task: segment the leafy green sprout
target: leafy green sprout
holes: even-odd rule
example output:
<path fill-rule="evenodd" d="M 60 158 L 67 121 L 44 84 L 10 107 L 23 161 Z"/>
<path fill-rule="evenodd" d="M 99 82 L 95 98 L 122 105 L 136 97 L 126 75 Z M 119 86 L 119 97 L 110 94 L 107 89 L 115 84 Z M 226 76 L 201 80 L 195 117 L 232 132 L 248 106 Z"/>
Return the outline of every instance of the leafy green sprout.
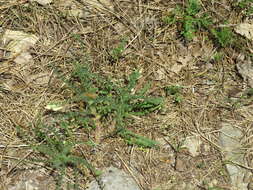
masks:
<path fill-rule="evenodd" d="M 124 51 L 127 44 L 127 40 L 125 39 L 123 40 L 121 40 L 121 41 L 116 48 L 112 49 L 110 53 L 110 54 L 114 61 L 116 61 L 120 59 L 122 55 L 122 54 Z"/>
<path fill-rule="evenodd" d="M 236 3 L 238 7 L 245 10 L 246 14 L 246 16 L 249 16 L 253 14 L 253 0 L 244 0 L 240 1 Z"/>
<path fill-rule="evenodd" d="M 223 59 L 224 55 L 222 52 L 216 52 L 213 57 L 213 60 L 216 62 L 221 61 Z"/>
<path fill-rule="evenodd" d="M 162 20 L 164 23 L 169 25 L 177 23 L 179 18 L 182 16 L 182 11 L 181 7 L 177 6 L 173 11 L 171 11 L 169 15 L 163 17 Z"/>
<path fill-rule="evenodd" d="M 64 175 L 65 169 L 66 168 L 70 166 L 74 168 L 74 169 L 79 167 L 79 165 L 83 165 L 89 169 L 93 174 L 98 175 L 101 173 L 95 169 L 91 166 L 88 161 L 80 157 L 73 155 L 73 150 L 77 143 L 75 141 L 71 136 L 72 136 L 71 131 L 65 123 L 62 123 L 59 125 L 61 129 L 61 132 L 56 130 L 52 130 L 52 126 L 42 125 L 36 127 L 34 131 L 35 133 L 35 137 L 39 143 L 38 145 L 33 145 L 33 148 L 37 151 L 43 154 L 47 157 L 46 163 L 53 168 L 62 172 L 61 175 Z M 49 130 L 51 131 L 51 135 L 48 135 Z M 45 160 L 40 160 L 43 161 Z"/>
<path fill-rule="evenodd" d="M 183 31 L 181 33 L 187 40 L 191 40 L 193 39 L 195 35 L 196 29 L 195 25 L 196 21 L 192 16 L 187 15 L 184 17 L 183 26 Z"/>
<path fill-rule="evenodd" d="M 129 145 L 136 145 L 145 148 L 157 147 L 158 143 L 146 137 L 136 134 L 128 129 L 127 128 L 127 119 L 134 115 L 142 116 L 160 109 L 163 104 L 163 98 L 159 97 L 151 97 L 146 94 L 150 85 L 147 85 L 133 93 L 134 90 L 140 77 L 140 73 L 137 71 L 132 72 L 128 78 L 126 83 L 114 82 L 107 78 L 105 78 L 94 73 L 85 65 L 79 63 L 75 63 L 71 78 L 65 81 L 68 87 L 73 93 L 70 99 L 65 102 L 67 104 L 82 105 L 77 109 L 66 112 L 60 112 L 56 123 L 51 125 L 37 124 L 34 130 L 35 142 L 33 146 L 34 150 L 44 155 L 47 159 L 37 160 L 40 162 L 44 162 L 55 170 L 60 171 L 59 179 L 58 180 L 61 185 L 62 176 L 65 175 L 66 168 L 70 167 L 77 170 L 80 165 L 82 165 L 89 169 L 95 176 L 101 174 L 84 158 L 75 155 L 74 152 L 75 146 L 80 143 L 77 143 L 73 134 L 74 127 L 82 127 L 88 132 L 96 127 L 96 122 L 94 118 L 104 121 L 108 116 L 114 120 L 116 124 L 116 126 L 113 134 L 109 134 L 108 136 L 117 136 L 123 138 Z M 54 104 L 50 104 L 49 108 L 54 111 L 58 112 L 60 108 L 65 106 L 63 102 L 60 107 Z M 88 141 L 84 144 L 92 146 L 97 146 L 93 141 Z"/>
<path fill-rule="evenodd" d="M 251 7 L 247 9 L 246 13 L 248 16 L 253 14 L 253 6 L 251 6 Z"/>
<path fill-rule="evenodd" d="M 201 7 L 198 0 L 189 0 L 185 10 L 187 14 L 187 15 L 191 15 L 193 16 L 197 14 L 201 9 Z"/>
<path fill-rule="evenodd" d="M 253 88 L 249 88 L 247 91 L 247 95 L 248 97 L 252 97 L 253 95 Z"/>
<path fill-rule="evenodd" d="M 178 7 L 171 12 L 171 14 L 163 18 L 163 22 L 167 24 L 171 24 L 180 23 L 182 24 L 182 29 L 181 33 L 185 39 L 189 41 L 193 39 L 195 37 L 195 33 L 203 27 L 204 28 L 208 28 L 208 26 L 212 24 L 212 22 L 210 18 L 207 14 L 200 15 L 201 7 L 198 0 L 189 0 L 186 6 L 187 7 Z"/>
<path fill-rule="evenodd" d="M 25 130 L 21 126 L 16 126 L 19 137 L 26 141 L 30 144 L 32 149 L 41 154 L 44 155 L 45 159 L 32 159 L 33 162 L 42 162 L 53 169 L 53 171 L 57 171 L 56 186 L 56 190 L 61 189 L 63 176 L 66 176 L 66 168 L 72 168 L 75 174 L 80 172 L 80 166 L 84 166 L 90 170 L 95 177 L 101 174 L 101 172 L 97 170 L 85 159 L 81 157 L 74 155 L 74 150 L 76 145 L 81 143 L 76 142 L 74 138 L 73 133 L 68 124 L 63 121 L 59 123 L 54 123 L 51 125 L 43 125 L 41 120 L 35 126 L 32 131 L 32 133 Z M 77 185 L 75 184 L 67 184 L 68 186 L 72 186 L 71 190 L 72 189 L 76 189 Z"/>
<path fill-rule="evenodd" d="M 221 47 L 226 47 L 230 45 L 234 42 L 234 38 L 235 36 L 231 29 L 227 27 L 223 27 L 225 28 L 213 29 L 212 28 L 211 32 L 214 36 L 216 39 L 218 43 Z"/>
<path fill-rule="evenodd" d="M 116 82 L 111 82 L 111 80 L 104 78 L 93 73 L 85 65 L 76 64 L 71 80 L 67 82 L 73 90 L 74 96 L 71 101 L 76 102 L 74 103 L 82 102 L 84 106 L 81 111 L 72 112 L 68 113 L 69 117 L 69 120 L 73 120 L 80 124 L 83 122 L 82 126 L 88 127 L 92 125 L 96 127 L 91 116 L 92 115 L 103 120 L 109 116 L 109 117 L 114 119 L 116 123 L 115 133 L 126 140 L 130 144 L 135 144 L 139 146 L 148 147 L 156 146 L 157 143 L 144 137 L 135 134 L 126 129 L 127 118 L 129 118 L 133 115 L 141 116 L 160 109 L 163 104 L 163 98 L 159 97 L 150 97 L 146 95 L 149 88 L 149 85 L 144 86 L 141 90 L 137 91 L 133 94 L 133 91 L 137 84 L 140 74 L 138 71 L 134 71 L 129 77 L 126 85 Z M 93 97 L 87 97 L 86 93 L 92 93 L 97 95 Z M 85 123 L 82 116 L 87 116 Z M 71 119 L 71 115 L 75 115 L 75 119 Z M 78 121 L 80 118 L 82 122 Z"/>
<path fill-rule="evenodd" d="M 170 95 L 174 97 L 174 102 L 177 103 L 181 103 L 183 99 L 183 97 L 181 95 L 181 89 L 183 88 L 182 86 L 172 85 L 170 86 L 165 87 L 165 91 L 167 96 Z"/>

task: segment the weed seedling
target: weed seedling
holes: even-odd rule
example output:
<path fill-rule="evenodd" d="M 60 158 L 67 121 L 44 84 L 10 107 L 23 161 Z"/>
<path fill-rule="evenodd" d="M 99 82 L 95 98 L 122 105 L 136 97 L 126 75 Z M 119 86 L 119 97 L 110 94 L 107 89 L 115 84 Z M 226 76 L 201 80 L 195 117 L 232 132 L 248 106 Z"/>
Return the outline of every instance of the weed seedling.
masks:
<path fill-rule="evenodd" d="M 144 115 L 154 111 L 160 109 L 163 103 L 163 99 L 158 97 L 150 97 L 146 95 L 149 86 L 148 85 L 139 91 L 132 93 L 137 83 L 140 76 L 139 72 L 135 71 L 129 77 L 126 85 L 116 82 L 112 82 L 108 79 L 106 79 L 91 72 L 88 67 L 78 64 L 76 64 L 70 81 L 67 82 L 74 93 L 74 97 L 70 100 L 74 103 L 82 106 L 79 111 L 69 113 L 70 119 L 68 120 L 74 121 L 83 126 L 87 127 L 91 126 L 96 127 L 96 122 L 94 122 L 94 118 L 99 118 L 101 121 L 109 116 L 116 122 L 115 135 L 118 135 L 126 140 L 130 144 L 134 144 L 145 147 L 153 147 L 157 143 L 153 141 L 135 134 L 126 129 L 126 119 L 133 115 Z M 92 94 L 95 96 L 87 96 L 87 94 Z M 87 119 L 83 123 L 83 118 Z M 72 118 L 71 119 L 71 115 L 76 117 Z"/>
<path fill-rule="evenodd" d="M 212 29 L 211 31 L 214 36 L 216 39 L 218 43 L 221 47 L 226 47 L 232 44 L 234 40 L 234 34 L 230 28 L 226 27 L 218 29 Z"/>
<path fill-rule="evenodd" d="M 189 15 L 196 15 L 201 9 L 201 7 L 198 1 L 199 0 L 188 0 L 188 3 L 185 10 L 188 16 Z"/>
<path fill-rule="evenodd" d="M 198 0 L 189 0 L 185 7 L 178 7 L 172 11 L 170 15 L 166 16 L 163 18 L 163 22 L 167 24 L 174 24 L 179 23 L 177 24 L 182 25 L 181 33 L 186 40 L 190 41 L 195 37 L 195 33 L 201 29 L 202 28 L 208 28 L 208 27 L 212 22 L 209 16 L 206 14 L 200 15 L 201 7 Z"/>
<path fill-rule="evenodd" d="M 250 88 L 246 90 L 245 91 L 241 96 L 241 98 L 240 96 L 241 100 L 245 100 L 243 101 L 248 100 L 247 102 L 248 102 L 252 101 L 253 97 L 253 88 Z"/>
<path fill-rule="evenodd" d="M 216 52 L 213 56 L 213 60 L 216 62 L 218 62 L 222 60 L 224 56 L 225 55 L 221 52 Z"/>
<path fill-rule="evenodd" d="M 127 41 L 125 40 L 121 40 L 121 41 L 116 48 L 112 49 L 110 53 L 111 58 L 112 56 L 113 61 L 115 61 L 119 60 L 122 56 L 123 51 L 125 50 L 125 46 L 127 45 Z"/>
<path fill-rule="evenodd" d="M 98 121 L 102 123 L 109 118 L 113 120 L 116 125 L 113 133 L 106 136 L 117 136 L 123 138 L 129 145 L 137 145 L 141 147 L 148 148 L 155 147 L 158 143 L 150 139 L 134 133 L 127 128 L 127 118 L 133 115 L 144 115 L 159 109 L 163 106 L 163 99 L 159 97 L 151 97 L 147 95 L 149 84 L 138 91 L 134 91 L 141 74 L 137 71 L 133 72 L 124 83 L 118 82 L 113 82 L 109 79 L 95 74 L 86 66 L 76 62 L 70 79 L 64 81 L 72 93 L 69 99 L 60 104 L 48 104 L 47 109 L 59 113 L 55 123 L 49 125 L 38 123 L 33 132 L 34 139 L 31 140 L 33 149 L 43 155 L 45 159 L 33 161 L 44 162 L 48 166 L 59 172 L 57 181 L 58 185 L 57 187 L 61 186 L 63 177 L 66 173 L 66 169 L 70 167 L 75 171 L 80 171 L 80 167 L 86 167 L 96 176 L 100 174 L 87 160 L 74 154 L 76 145 L 79 144 L 73 134 L 73 130 L 78 128 L 83 128 L 87 134 L 91 130 L 97 127 Z M 75 109 L 62 112 L 58 112 L 65 104 L 70 105 L 76 105 Z M 82 143 L 92 147 L 97 145 L 92 140 Z M 19 133 L 22 133 L 21 128 L 18 129 Z"/>
<path fill-rule="evenodd" d="M 249 88 L 247 91 L 247 93 L 246 93 L 248 97 L 252 97 L 253 95 L 253 88 Z"/>
<path fill-rule="evenodd" d="M 243 0 L 238 2 L 237 1 L 236 6 L 240 8 L 240 9 L 245 11 L 244 14 L 245 12 L 246 16 L 249 16 L 253 14 L 253 0 Z"/>
<path fill-rule="evenodd" d="M 56 180 L 56 190 L 61 189 L 63 177 L 66 175 L 66 168 L 72 168 L 75 173 L 80 173 L 80 168 L 85 167 L 89 169 L 94 176 L 97 176 L 101 174 L 101 172 L 97 170 L 85 159 L 74 154 L 75 145 L 79 144 L 73 137 L 73 133 L 68 124 L 63 122 L 58 123 L 58 122 L 51 125 L 46 125 L 41 123 L 41 121 L 35 125 L 37 126 L 33 130 L 28 132 L 21 127 L 20 126 L 16 126 L 19 137 L 23 139 L 29 143 L 34 150 L 45 157 L 41 159 L 30 159 L 34 162 L 45 163 L 46 166 L 52 168 L 55 173 L 57 177 Z M 78 189 L 76 184 L 66 184 L 74 187 L 70 189 Z"/>
<path fill-rule="evenodd" d="M 176 103 L 181 103 L 183 99 L 181 95 L 181 89 L 184 87 L 180 86 L 170 85 L 172 86 L 165 87 L 165 92 L 167 96 L 169 95 L 173 96 L 175 104 Z"/>
<path fill-rule="evenodd" d="M 162 16 L 162 20 L 165 24 L 169 25 L 176 24 L 180 18 L 181 16 L 182 18 L 182 11 L 181 7 L 177 6 L 174 10 L 168 13 L 168 15 L 167 15 L 163 17 Z"/>

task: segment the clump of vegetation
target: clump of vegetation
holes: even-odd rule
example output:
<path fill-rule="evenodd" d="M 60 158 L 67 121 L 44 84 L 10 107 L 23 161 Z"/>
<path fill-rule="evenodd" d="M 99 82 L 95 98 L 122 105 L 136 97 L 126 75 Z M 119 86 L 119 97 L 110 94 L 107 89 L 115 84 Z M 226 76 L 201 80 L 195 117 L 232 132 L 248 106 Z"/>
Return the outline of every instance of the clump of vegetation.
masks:
<path fill-rule="evenodd" d="M 253 88 L 249 88 L 247 91 L 247 93 L 246 93 L 248 97 L 252 97 L 253 95 Z"/>
<path fill-rule="evenodd" d="M 253 0 L 244 0 L 236 2 L 236 7 L 237 7 L 242 10 L 243 10 L 246 16 L 249 16 L 253 14 Z"/>
<path fill-rule="evenodd" d="M 123 53 L 127 44 L 127 42 L 125 38 L 124 40 L 120 40 L 122 41 L 117 45 L 118 46 L 114 48 L 110 51 L 110 55 L 113 60 L 113 61 L 117 61 L 122 57 L 122 53 Z"/>
<path fill-rule="evenodd" d="M 66 172 L 67 168 L 71 168 L 75 173 L 80 173 L 80 168 L 84 167 L 88 168 L 91 173 L 95 176 L 99 176 L 101 173 L 100 171 L 95 169 L 85 158 L 81 157 L 75 155 L 74 151 L 77 144 L 80 144 L 74 137 L 72 129 L 63 121 L 59 123 L 56 122 L 50 125 L 43 124 L 41 120 L 40 122 L 36 124 L 35 128 L 31 131 L 28 132 L 21 127 L 17 125 L 17 132 L 20 138 L 21 138 L 28 142 L 34 150 L 44 156 L 44 158 L 38 159 L 32 159 L 33 162 L 45 163 L 46 166 L 52 168 L 56 175 L 56 190 L 61 189 L 63 182 L 63 177 L 66 176 Z M 72 184 L 67 182 L 68 187 L 72 186 L 76 189 L 77 184 Z"/>
<path fill-rule="evenodd" d="M 164 23 L 169 25 L 176 24 L 182 14 L 182 11 L 180 6 L 177 6 L 177 7 L 168 13 L 167 14 L 167 15 L 162 18 L 162 20 Z"/>
<path fill-rule="evenodd" d="M 181 103 L 183 99 L 182 94 L 181 96 L 181 91 L 183 87 L 182 86 L 172 85 L 170 86 L 165 87 L 165 91 L 167 96 L 169 95 L 173 96 L 175 104 L 176 103 Z"/>
<path fill-rule="evenodd" d="M 87 168 L 91 171 L 94 176 L 97 176 L 101 174 L 101 172 L 97 170 L 85 159 L 81 157 L 74 155 L 74 148 L 76 145 L 75 139 L 71 138 L 69 133 L 69 129 L 63 129 L 63 126 L 68 127 L 62 123 L 59 125 L 62 131 L 62 135 L 60 131 L 58 131 L 53 129 L 52 126 L 41 125 L 36 128 L 35 132 L 35 136 L 39 144 L 34 146 L 34 150 L 35 150 L 44 155 L 47 159 L 38 160 L 34 160 L 37 161 L 44 162 L 50 167 L 57 171 L 58 171 L 57 188 L 61 187 L 63 178 L 66 174 L 66 168 L 71 167 L 74 171 L 79 172 L 81 167 L 83 166 Z M 50 129 L 51 134 L 46 133 L 45 130 L 47 130 Z"/>
<path fill-rule="evenodd" d="M 216 29 L 214 29 L 213 23 L 211 17 L 206 13 L 202 13 L 201 10 L 201 6 L 198 0 L 188 0 L 187 4 L 183 7 L 181 6 L 177 6 L 174 10 L 164 17 L 163 18 L 163 22 L 170 25 L 174 24 L 178 24 L 180 32 L 180 33 L 187 41 L 191 41 L 196 35 L 197 31 L 204 30 L 209 32 L 220 47 L 226 47 L 234 43 L 235 35 L 233 32 L 229 27 L 225 27 Z"/>
<path fill-rule="evenodd" d="M 235 36 L 231 29 L 227 27 L 223 27 L 225 28 L 213 29 L 211 31 L 219 45 L 222 47 L 226 47 L 232 44 L 233 44 L 235 38 L 234 38 Z"/>
<path fill-rule="evenodd" d="M 218 62 L 222 60 L 224 56 L 225 55 L 221 52 L 216 52 L 213 56 L 213 60 L 216 62 Z"/>
<path fill-rule="evenodd" d="M 129 77 L 126 85 L 114 82 L 92 73 L 88 67 L 77 63 L 71 78 L 67 83 L 74 93 L 74 97 L 70 101 L 73 103 L 81 105 L 80 109 L 76 111 L 67 113 L 68 121 L 74 121 L 83 127 L 94 128 L 96 127 L 96 123 L 93 118 L 98 118 L 102 120 L 109 116 L 115 120 L 116 126 L 114 135 L 118 135 L 126 140 L 130 144 L 136 144 L 145 147 L 153 147 L 157 143 L 153 141 L 135 134 L 126 129 L 126 118 L 128 118 L 132 115 L 137 115 L 141 116 L 159 109 L 162 107 L 163 99 L 159 97 L 150 97 L 146 95 L 149 86 L 147 85 L 141 90 L 134 92 L 136 86 L 141 73 L 137 71 L 133 72 Z"/>
<path fill-rule="evenodd" d="M 202 28 L 208 28 L 208 26 L 212 24 L 212 22 L 210 18 L 207 14 L 202 14 L 200 13 L 201 9 L 201 7 L 198 0 L 189 0 L 185 7 L 178 7 L 169 15 L 164 17 L 163 20 L 166 24 L 173 24 L 178 23 L 182 26 L 181 33 L 184 37 L 185 39 L 189 41 L 193 39 L 195 37 L 195 33 L 201 29 Z"/>
<path fill-rule="evenodd" d="M 56 113 L 54 116 L 55 120 L 52 124 L 45 124 L 41 121 L 35 125 L 34 130 L 29 132 L 24 131 L 21 127 L 17 128 L 18 134 L 30 144 L 32 144 L 33 149 L 43 155 L 45 159 L 33 161 L 45 162 L 46 165 L 52 168 L 59 173 L 57 181 L 60 188 L 63 176 L 65 176 L 66 169 L 70 167 L 75 171 L 79 172 L 81 166 L 83 166 L 89 169 L 94 176 L 97 176 L 101 173 L 95 169 L 86 159 L 78 156 L 74 153 L 76 145 L 80 144 L 74 135 L 74 130 L 81 128 L 88 133 L 92 130 L 97 127 L 98 121 L 103 122 L 113 119 L 115 124 L 115 131 L 111 134 L 105 134 L 105 136 L 112 137 L 122 137 L 129 145 L 135 145 L 146 148 L 156 147 L 158 143 L 150 139 L 134 133 L 127 128 L 128 119 L 133 115 L 141 116 L 160 109 L 163 104 L 163 98 L 159 97 L 153 97 L 146 95 L 150 85 L 145 86 L 139 90 L 135 90 L 140 74 L 137 70 L 131 73 L 125 83 L 119 82 L 113 82 L 109 79 L 98 75 L 92 72 L 89 67 L 78 62 L 76 62 L 72 73 L 69 80 L 65 80 L 67 88 L 71 90 L 71 97 L 60 104 L 48 104 L 46 108 Z M 73 109 L 61 112 L 65 105 L 76 105 Z M 95 146 L 89 142 L 81 142 L 89 146 Z M 27 133 L 34 133 L 32 134 L 25 134 Z"/>
<path fill-rule="evenodd" d="M 88 67 L 77 62 L 74 66 L 74 70 L 69 80 L 65 81 L 72 93 L 72 97 L 60 106 L 53 104 L 49 104 L 47 108 L 58 113 L 57 122 L 53 123 L 49 125 L 40 123 L 36 125 L 33 131 L 33 135 L 28 134 L 20 128 L 18 128 L 18 133 L 31 143 L 34 150 L 45 156 L 46 159 L 36 160 L 33 161 L 45 162 L 47 166 L 51 167 L 59 173 L 57 181 L 60 188 L 67 168 L 70 167 L 74 170 L 79 171 L 81 166 L 88 168 L 94 176 L 101 175 L 87 160 L 74 154 L 76 145 L 81 143 L 76 141 L 73 131 L 77 128 L 85 128 L 88 132 L 96 127 L 98 120 L 104 121 L 108 118 L 112 118 L 115 122 L 116 126 L 113 134 L 109 134 L 106 136 L 117 136 L 123 138 L 129 145 L 137 145 L 145 148 L 149 148 L 157 146 L 157 142 L 150 139 L 134 133 L 127 129 L 127 123 L 126 119 L 133 115 L 141 116 L 162 108 L 163 103 L 163 99 L 159 97 L 153 97 L 147 96 L 148 85 L 138 91 L 134 92 L 140 75 L 139 71 L 134 71 L 129 77 L 126 84 L 115 82 L 92 73 Z M 79 105 L 74 110 L 66 112 L 58 112 L 63 108 L 65 104 Z M 95 146 L 93 144 L 82 142 L 88 145 Z"/>

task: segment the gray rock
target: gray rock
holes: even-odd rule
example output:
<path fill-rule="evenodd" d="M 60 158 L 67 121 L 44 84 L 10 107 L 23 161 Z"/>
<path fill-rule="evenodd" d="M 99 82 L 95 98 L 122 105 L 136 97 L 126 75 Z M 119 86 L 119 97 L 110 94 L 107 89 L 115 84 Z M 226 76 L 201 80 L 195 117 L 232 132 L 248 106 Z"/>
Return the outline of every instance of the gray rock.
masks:
<path fill-rule="evenodd" d="M 92 181 L 88 189 L 89 190 L 140 190 L 140 189 L 135 181 L 127 174 L 123 171 L 113 167 L 110 167 L 106 169 L 105 170 L 101 176 L 96 180 Z M 99 181 L 99 185 L 98 183 Z"/>
<path fill-rule="evenodd" d="M 51 0 L 30 0 L 31 2 L 35 1 L 39 4 L 44 6 L 51 3 L 53 1 Z"/>
<path fill-rule="evenodd" d="M 249 182 L 245 182 L 244 179 L 248 175 L 248 171 L 241 167 L 235 164 L 232 162 L 237 163 L 243 165 L 247 165 L 244 159 L 244 154 L 242 150 L 242 146 L 240 142 L 240 140 L 242 137 L 242 132 L 237 128 L 228 123 L 222 123 L 222 127 L 220 131 L 221 132 L 219 138 L 221 147 L 224 155 L 224 160 L 227 161 L 231 161 L 231 163 L 226 163 L 226 168 L 230 177 L 231 181 L 231 185 L 233 186 L 233 189 L 247 190 L 248 188 L 247 187 Z"/>
<path fill-rule="evenodd" d="M 202 142 L 200 136 L 195 135 L 195 136 L 186 137 L 185 141 L 183 143 L 182 148 L 187 148 L 189 152 L 190 152 L 193 157 L 195 157 L 199 155 L 200 153 L 200 148 L 202 144 Z"/>
<path fill-rule="evenodd" d="M 14 179 L 12 184 L 7 185 L 6 189 L 9 190 L 51 190 L 54 185 L 54 181 L 52 177 L 48 176 L 45 173 L 47 172 L 43 169 L 39 169 L 35 171 L 26 170 L 24 171 L 18 176 Z"/>
<path fill-rule="evenodd" d="M 250 87 L 253 88 L 253 64 L 251 60 L 249 58 L 248 60 L 244 60 L 236 64 L 236 67 L 239 73 L 243 78 L 245 83 L 246 81 Z"/>

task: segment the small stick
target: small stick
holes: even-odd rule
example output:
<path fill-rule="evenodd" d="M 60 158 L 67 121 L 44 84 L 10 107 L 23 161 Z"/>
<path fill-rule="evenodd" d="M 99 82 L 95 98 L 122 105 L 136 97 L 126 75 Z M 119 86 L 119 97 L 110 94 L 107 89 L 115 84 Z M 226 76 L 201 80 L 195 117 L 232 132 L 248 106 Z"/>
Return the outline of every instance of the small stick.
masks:
<path fill-rule="evenodd" d="M 29 156 L 34 152 L 32 151 L 29 152 L 21 159 L 7 172 L 6 176 L 8 176 L 17 166 Z"/>

